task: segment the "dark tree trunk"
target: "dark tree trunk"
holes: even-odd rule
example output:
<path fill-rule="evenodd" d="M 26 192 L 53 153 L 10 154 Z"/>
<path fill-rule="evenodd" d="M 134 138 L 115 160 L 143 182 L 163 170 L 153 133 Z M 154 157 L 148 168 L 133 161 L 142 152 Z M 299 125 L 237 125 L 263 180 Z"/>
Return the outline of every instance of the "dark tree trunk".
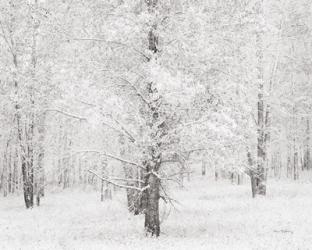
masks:
<path fill-rule="evenodd" d="M 206 165 L 205 161 L 202 161 L 202 176 L 205 176 L 206 174 Z"/>
<path fill-rule="evenodd" d="M 288 156 L 287 159 L 287 174 L 286 172 L 287 178 L 291 178 L 291 174 L 292 172 L 291 168 L 292 168 L 290 156 Z"/>
<path fill-rule="evenodd" d="M 26 160 L 23 160 L 22 165 L 23 184 L 24 199 L 26 207 L 27 208 L 32 208 L 34 199 L 33 201 L 34 196 L 33 189 L 33 171 L 29 171 L 28 167 L 27 166 Z"/>
<path fill-rule="evenodd" d="M 299 175 L 298 162 L 298 152 L 295 152 L 294 154 L 294 158 L 293 169 L 294 167 L 293 172 L 293 176 L 294 180 L 298 180 L 299 179 Z"/>
<path fill-rule="evenodd" d="M 256 179 L 253 172 L 250 174 L 251 183 L 252 195 L 253 198 L 255 198 L 256 194 L 256 190 L 257 188 L 256 183 Z"/>
<path fill-rule="evenodd" d="M 219 170 L 215 169 L 215 181 L 218 181 L 219 173 L 218 175 L 218 171 Z"/>
<path fill-rule="evenodd" d="M 18 133 L 18 137 L 21 150 L 21 157 L 22 173 L 23 185 L 24 199 L 26 207 L 27 208 L 32 208 L 34 203 L 34 172 L 33 165 L 34 161 L 33 156 L 33 144 L 32 146 L 33 138 L 33 119 L 31 119 L 31 124 L 29 128 L 27 128 L 25 123 L 25 133 L 26 141 L 23 140 L 23 131 L 22 131 L 20 122 L 21 120 L 20 116 L 19 111 L 17 111 Z"/>
<path fill-rule="evenodd" d="M 230 172 L 231 185 L 232 184 L 234 184 L 235 177 L 235 173 L 234 172 Z"/>
<path fill-rule="evenodd" d="M 263 85 L 261 84 L 259 88 L 258 101 L 258 135 L 257 156 L 257 166 L 256 173 L 254 173 L 256 189 L 256 194 L 263 195 L 267 194 L 266 193 L 266 185 L 265 183 L 266 179 L 265 166 L 266 158 L 266 154 L 265 149 L 266 151 L 265 140 L 265 132 L 266 128 L 264 120 L 264 111 L 263 90 Z"/>
<path fill-rule="evenodd" d="M 146 203 L 145 210 L 145 228 L 147 235 L 149 235 L 158 237 L 160 234 L 160 230 L 159 209 L 159 201 L 160 195 L 159 191 L 160 183 L 160 179 L 154 174 L 148 174 L 146 178 L 146 184 L 150 187 L 146 190 L 145 195 L 145 199 Z M 159 163 L 155 162 L 156 168 L 157 169 L 157 165 L 159 165 Z"/>
<path fill-rule="evenodd" d="M 237 176 L 237 184 L 240 185 L 242 184 L 242 177 L 240 173 L 238 173 Z"/>

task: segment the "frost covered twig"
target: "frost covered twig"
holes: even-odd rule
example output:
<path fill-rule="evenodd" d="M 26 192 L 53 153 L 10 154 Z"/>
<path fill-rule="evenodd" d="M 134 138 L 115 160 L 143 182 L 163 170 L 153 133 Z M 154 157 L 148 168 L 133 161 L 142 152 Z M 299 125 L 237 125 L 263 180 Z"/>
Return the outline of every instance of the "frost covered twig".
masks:
<path fill-rule="evenodd" d="M 110 178 L 111 180 L 115 180 L 129 182 L 136 182 L 143 183 L 145 182 L 139 179 L 129 179 L 125 178 L 115 177 L 111 176 Z"/>
<path fill-rule="evenodd" d="M 89 170 L 87 171 L 93 174 L 97 177 L 104 181 L 105 181 L 111 184 L 121 188 L 130 189 L 138 190 L 138 191 L 142 192 L 149 188 L 149 186 L 146 186 L 142 188 L 140 188 L 133 186 L 125 185 L 117 183 L 107 178 L 101 176 L 91 170 Z"/>

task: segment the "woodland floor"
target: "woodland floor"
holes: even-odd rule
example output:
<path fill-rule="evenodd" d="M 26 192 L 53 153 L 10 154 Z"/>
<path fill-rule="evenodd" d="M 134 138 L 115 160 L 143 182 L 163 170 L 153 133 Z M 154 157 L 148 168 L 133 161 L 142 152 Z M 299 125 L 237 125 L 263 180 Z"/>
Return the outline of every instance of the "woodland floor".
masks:
<path fill-rule="evenodd" d="M 312 249 L 312 182 L 299 183 L 280 181 L 268 181 L 268 196 L 251 199 L 249 183 L 239 186 L 233 185 L 228 182 L 215 182 L 206 178 L 198 178 L 187 184 L 183 190 L 177 189 L 171 190 L 174 198 L 181 201 L 176 210 L 172 209 L 168 218 L 162 215 L 162 233 L 159 239 L 145 238 L 143 231 L 143 216 L 130 216 L 127 211 L 123 192 L 118 192 L 113 201 L 99 202 L 99 194 L 92 191 L 67 190 L 60 192 L 55 190 L 47 193 L 40 207 L 29 210 L 25 209 L 21 197 L 0 198 L 0 249 L 88 249 L 152 249 L 159 250 L 168 249 L 187 250 L 215 249 Z M 161 204 L 162 212 L 165 204 Z M 168 214 L 169 207 L 166 210 Z"/>

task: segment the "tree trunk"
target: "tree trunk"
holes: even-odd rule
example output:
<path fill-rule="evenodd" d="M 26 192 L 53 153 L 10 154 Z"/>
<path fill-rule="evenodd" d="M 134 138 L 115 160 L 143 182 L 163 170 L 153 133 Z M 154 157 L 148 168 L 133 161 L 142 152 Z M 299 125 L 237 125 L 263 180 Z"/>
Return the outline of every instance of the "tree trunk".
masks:
<path fill-rule="evenodd" d="M 202 161 L 202 176 L 205 176 L 206 174 L 206 165 L 205 161 Z"/>
<path fill-rule="evenodd" d="M 298 162 L 298 152 L 295 152 L 294 155 L 293 171 L 293 176 L 294 180 L 298 180 L 299 179 L 299 175 Z"/>
<path fill-rule="evenodd" d="M 266 153 L 267 127 L 268 117 L 269 113 L 266 113 L 266 117 L 265 115 L 264 106 L 265 108 L 264 101 L 264 75 L 263 52 L 263 28 L 260 23 L 263 18 L 263 1 L 259 0 L 258 19 L 259 17 L 259 29 L 256 34 L 256 39 L 257 49 L 256 53 L 257 57 L 257 69 L 258 91 L 258 108 L 257 113 L 258 111 L 257 119 L 258 117 L 257 123 L 258 127 L 257 142 L 257 168 L 255 173 L 253 173 L 255 180 L 255 184 L 256 188 L 255 193 L 261 195 L 266 195 L 266 173 L 265 171 Z"/>
<path fill-rule="evenodd" d="M 159 209 L 159 201 L 160 195 L 159 191 L 160 183 L 160 179 L 154 174 L 149 174 L 146 178 L 146 184 L 150 187 L 145 191 L 146 197 L 146 204 L 147 202 L 145 209 L 145 226 L 146 234 L 149 235 L 158 237 L 160 234 L 160 230 Z M 154 163 L 157 165 L 160 163 Z"/>
<path fill-rule="evenodd" d="M 40 204 L 40 198 L 44 196 L 44 168 L 43 164 L 44 158 L 44 148 L 45 128 L 45 114 L 43 114 L 40 118 L 38 129 L 39 138 L 38 139 L 38 160 L 36 172 L 36 196 L 37 206 L 41 205 Z"/>
<path fill-rule="evenodd" d="M 237 173 L 237 184 L 240 185 L 242 184 L 242 177 L 240 173 Z"/>
<path fill-rule="evenodd" d="M 151 131 L 149 135 L 151 143 L 146 149 L 145 156 L 146 154 L 146 164 L 144 164 L 146 168 L 145 178 L 145 184 L 148 188 L 143 192 L 142 199 L 142 205 L 145 209 L 145 226 L 146 234 L 157 237 L 160 235 L 159 206 L 159 200 L 160 196 L 159 192 L 160 186 L 160 180 L 158 176 L 161 163 L 162 147 L 162 138 L 165 134 L 166 127 L 165 118 L 160 116 L 164 115 L 160 110 L 162 99 L 157 89 L 157 85 L 153 82 L 147 82 L 146 93 L 148 95 L 149 103 L 145 104 L 148 111 L 145 117 L 147 125 Z M 148 48 L 152 56 L 149 60 L 151 60 L 158 55 L 158 44 L 157 23 L 152 24 L 148 33 Z M 156 16 L 156 11 L 158 0 L 147 0 L 146 2 L 150 16 Z"/>
<path fill-rule="evenodd" d="M 259 88 L 258 101 L 258 132 L 257 159 L 257 168 L 256 173 L 254 173 L 256 189 L 256 194 L 263 195 L 267 194 L 266 193 L 266 186 L 265 181 L 266 183 L 265 163 L 266 159 L 265 144 L 265 133 L 266 127 L 264 121 L 264 111 L 263 90 L 263 84 L 261 84 Z"/>
<path fill-rule="evenodd" d="M 7 158 L 8 148 L 8 144 L 10 143 L 7 143 L 7 146 L 5 152 L 4 150 L 3 161 L 3 167 L 2 178 L 1 176 L 2 180 L 1 182 L 2 184 L 3 191 L 3 195 L 5 198 L 8 194 L 8 162 Z"/>
<path fill-rule="evenodd" d="M 24 199 L 26 207 L 27 208 L 31 208 L 33 207 L 34 195 L 33 174 L 33 170 L 27 163 L 27 159 L 24 158 L 26 157 L 22 157 L 22 167 L 23 183 Z"/>
<path fill-rule="evenodd" d="M 104 182 L 106 182 L 102 179 L 101 182 L 101 202 L 103 202 L 105 197 L 104 198 L 105 184 Z M 105 171 L 106 165 L 107 167 L 106 161 L 102 161 L 102 178 L 104 178 L 105 178 Z"/>
<path fill-rule="evenodd" d="M 179 182 L 180 189 L 181 188 L 185 187 L 184 186 L 184 176 L 186 169 L 185 165 L 185 161 L 182 159 L 183 160 L 179 160 L 180 166 Z"/>
<path fill-rule="evenodd" d="M 287 174 L 286 172 L 287 178 L 291 178 L 291 174 L 292 172 L 291 168 L 292 168 L 291 164 L 291 160 L 289 155 L 287 158 Z"/>
<path fill-rule="evenodd" d="M 312 169 L 311 168 L 311 164 L 310 151 L 310 121 L 308 117 L 306 120 L 306 140 L 305 145 L 304 160 L 303 169 L 308 170 Z"/>
<path fill-rule="evenodd" d="M 250 152 L 248 150 L 247 153 L 248 164 L 249 170 L 248 168 L 247 173 L 250 177 L 251 183 L 252 197 L 255 198 L 257 190 L 256 181 L 255 172 L 256 172 L 254 168 L 254 163 Z"/>

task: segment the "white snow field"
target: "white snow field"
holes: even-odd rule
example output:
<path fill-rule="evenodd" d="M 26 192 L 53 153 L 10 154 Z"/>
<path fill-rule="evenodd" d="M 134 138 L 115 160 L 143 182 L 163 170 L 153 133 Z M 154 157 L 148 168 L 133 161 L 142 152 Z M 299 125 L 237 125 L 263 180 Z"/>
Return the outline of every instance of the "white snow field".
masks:
<path fill-rule="evenodd" d="M 100 202 L 98 193 L 92 192 L 67 190 L 60 192 L 47 193 L 40 207 L 29 210 L 24 209 L 22 197 L 0 198 L 0 249 L 54 249 L 136 249 L 153 249 L 157 250 L 172 249 L 186 249 L 190 250 L 213 249 L 312 249 L 312 182 L 301 183 L 269 180 L 267 197 L 251 198 L 249 183 L 239 186 L 233 185 L 228 182 L 215 182 L 206 178 L 198 178 L 187 184 L 183 190 L 176 188 L 169 190 L 180 203 L 177 207 L 178 211 L 172 209 L 169 217 L 163 216 L 163 221 L 161 225 L 162 234 L 158 239 L 146 238 L 143 231 L 144 216 L 132 216 L 127 212 L 124 192 L 120 191 L 114 197 L 113 201 Z"/>

